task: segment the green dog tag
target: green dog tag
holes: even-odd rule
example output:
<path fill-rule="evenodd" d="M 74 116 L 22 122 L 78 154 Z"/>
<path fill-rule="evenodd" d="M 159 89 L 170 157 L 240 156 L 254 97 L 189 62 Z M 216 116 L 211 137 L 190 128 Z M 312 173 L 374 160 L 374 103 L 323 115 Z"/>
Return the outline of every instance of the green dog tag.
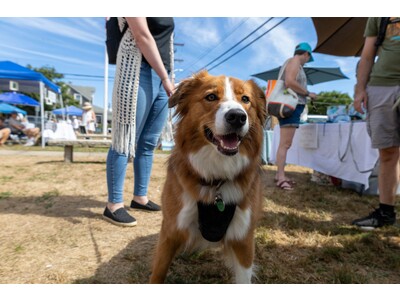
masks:
<path fill-rule="evenodd" d="M 225 204 L 220 195 L 218 195 L 220 194 L 216 195 L 214 204 L 216 205 L 218 210 L 221 212 L 223 212 L 225 209 Z"/>

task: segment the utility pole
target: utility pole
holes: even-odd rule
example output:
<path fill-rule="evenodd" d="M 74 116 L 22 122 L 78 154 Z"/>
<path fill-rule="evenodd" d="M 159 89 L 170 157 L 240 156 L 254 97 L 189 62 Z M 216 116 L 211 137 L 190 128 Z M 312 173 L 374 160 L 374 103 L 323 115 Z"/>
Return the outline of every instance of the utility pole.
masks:
<path fill-rule="evenodd" d="M 183 59 L 175 58 L 174 57 L 174 61 L 177 62 L 181 62 L 185 61 Z M 175 43 L 174 41 L 174 46 L 179 46 L 184 46 L 184 43 Z M 176 53 L 177 51 L 178 50 L 174 47 L 174 52 Z"/>

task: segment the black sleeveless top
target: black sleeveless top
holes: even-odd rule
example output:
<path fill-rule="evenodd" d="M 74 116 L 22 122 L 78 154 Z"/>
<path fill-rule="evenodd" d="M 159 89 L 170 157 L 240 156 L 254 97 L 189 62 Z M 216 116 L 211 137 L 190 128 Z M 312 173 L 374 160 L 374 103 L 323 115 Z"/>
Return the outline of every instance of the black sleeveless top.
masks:
<path fill-rule="evenodd" d="M 146 19 L 150 31 L 155 40 L 162 59 L 164 65 L 167 70 L 170 71 L 171 62 L 170 49 L 170 39 L 174 29 L 174 21 L 172 17 L 147 17 Z M 146 61 L 143 55 L 143 60 Z"/>

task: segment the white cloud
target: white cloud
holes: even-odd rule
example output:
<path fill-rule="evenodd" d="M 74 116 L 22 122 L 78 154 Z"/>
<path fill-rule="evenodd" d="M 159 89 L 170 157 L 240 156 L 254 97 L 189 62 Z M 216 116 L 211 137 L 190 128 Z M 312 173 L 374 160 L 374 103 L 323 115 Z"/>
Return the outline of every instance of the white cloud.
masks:
<path fill-rule="evenodd" d="M 251 52 L 251 57 L 249 60 L 249 66 L 257 70 L 261 71 L 279 66 L 287 59 L 293 56 L 293 50 L 298 42 L 299 39 L 293 31 L 287 28 L 282 24 L 273 29 L 250 46 Z M 257 35 L 259 36 L 274 26 L 275 22 L 271 21 L 257 31 Z M 253 20 L 253 17 L 249 25 L 254 29 L 261 24 L 260 20 Z M 254 35 L 249 41 L 250 41 L 256 38 Z M 265 17 L 264 19 L 261 21 L 265 21 Z"/>
<path fill-rule="evenodd" d="M 20 27 L 26 30 L 34 29 L 43 31 L 61 36 L 78 40 L 84 42 L 95 44 L 104 44 L 104 36 L 97 35 L 95 31 L 84 31 L 85 26 L 82 23 L 82 29 L 62 24 L 59 18 L 2 18 L 2 22 L 8 23 L 13 26 Z"/>
<path fill-rule="evenodd" d="M 179 32 L 183 33 L 184 37 L 178 37 L 184 39 L 185 43 L 189 43 L 200 46 L 205 49 L 212 45 L 216 44 L 220 41 L 220 37 L 217 24 L 207 17 L 207 19 L 203 18 L 202 23 L 195 19 L 191 18 L 182 18 L 179 23 Z"/>
<path fill-rule="evenodd" d="M 343 73 L 351 74 L 355 74 L 355 69 L 357 61 L 357 59 L 349 60 L 349 58 L 347 57 L 345 58 L 335 58 L 334 60 L 341 69 Z"/>
<path fill-rule="evenodd" d="M 80 66 L 85 65 L 94 68 L 103 69 L 104 65 L 100 63 L 96 63 L 92 61 L 77 59 L 69 57 L 57 55 L 54 55 L 37 51 L 29 50 L 24 48 L 20 48 L 11 46 L 3 45 L 2 48 L 10 49 L 11 50 L 8 55 L 7 52 L 3 50 L 3 53 L 6 53 L 6 56 L 11 56 L 18 57 L 19 55 L 15 53 L 26 53 L 31 55 L 38 56 L 55 60 L 72 64 L 76 64 Z"/>

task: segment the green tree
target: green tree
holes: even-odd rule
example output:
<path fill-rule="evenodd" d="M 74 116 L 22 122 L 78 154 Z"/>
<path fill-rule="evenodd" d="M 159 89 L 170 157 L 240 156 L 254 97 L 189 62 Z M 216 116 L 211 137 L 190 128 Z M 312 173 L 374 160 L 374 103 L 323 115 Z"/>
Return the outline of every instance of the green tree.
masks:
<path fill-rule="evenodd" d="M 69 88 L 67 84 L 63 80 L 65 76 L 61 73 L 57 72 L 54 67 L 47 66 L 43 66 L 38 68 L 33 67 L 28 63 L 27 68 L 40 73 L 60 87 L 62 99 L 65 106 L 73 105 L 78 106 L 80 101 L 75 100 L 72 96 L 67 93 Z M 45 104 L 45 110 L 51 110 L 62 106 L 58 103 L 54 105 L 49 105 Z M 40 95 L 36 93 L 30 93 L 29 96 L 39 101 L 40 101 Z"/>
<path fill-rule="evenodd" d="M 353 99 L 346 93 L 342 93 L 338 91 L 332 91 L 328 92 L 321 92 L 319 93 L 317 98 L 314 102 L 314 108 L 312 105 L 308 105 L 309 110 L 309 114 L 326 115 L 327 110 L 328 106 L 335 105 L 348 105 L 352 103 Z"/>

